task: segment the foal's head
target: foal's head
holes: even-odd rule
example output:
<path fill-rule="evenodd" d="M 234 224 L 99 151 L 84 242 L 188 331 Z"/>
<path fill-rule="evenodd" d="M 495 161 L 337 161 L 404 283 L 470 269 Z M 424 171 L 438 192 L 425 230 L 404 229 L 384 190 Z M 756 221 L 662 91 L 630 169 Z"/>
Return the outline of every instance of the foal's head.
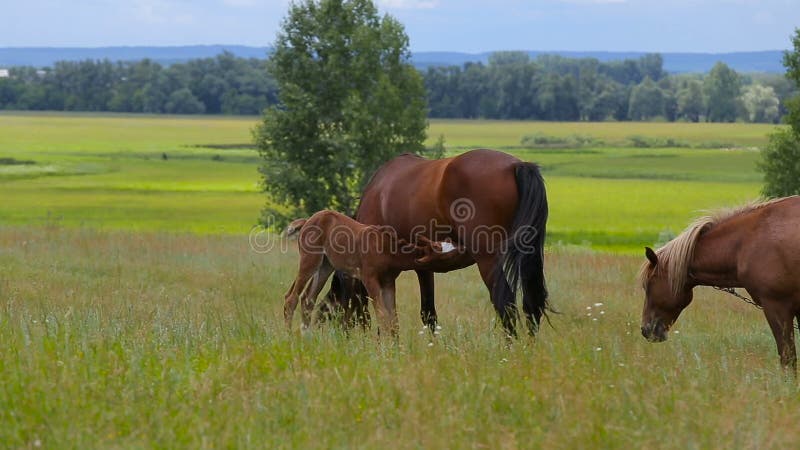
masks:
<path fill-rule="evenodd" d="M 459 256 L 465 251 L 464 247 L 454 243 L 449 239 L 442 241 L 433 241 L 422 235 L 416 237 L 415 251 L 417 257 L 415 260 L 416 263 L 424 265 L 436 261 L 444 261 Z"/>
<path fill-rule="evenodd" d="M 666 258 L 662 258 L 648 246 L 645 253 L 648 261 L 642 268 L 640 276 L 645 293 L 645 301 L 643 310 L 641 331 L 643 336 L 652 342 L 661 342 L 667 339 L 669 329 L 674 323 L 684 308 L 689 305 L 692 300 L 692 286 L 687 283 L 685 276 L 678 276 L 670 271 L 686 270 L 678 264 L 669 264 Z"/>

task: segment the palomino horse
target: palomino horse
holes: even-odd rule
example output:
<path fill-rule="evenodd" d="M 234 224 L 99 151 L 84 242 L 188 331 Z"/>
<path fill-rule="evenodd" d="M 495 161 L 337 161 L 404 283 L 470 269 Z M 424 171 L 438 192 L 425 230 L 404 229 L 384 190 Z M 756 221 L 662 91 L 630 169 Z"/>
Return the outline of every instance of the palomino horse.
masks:
<path fill-rule="evenodd" d="M 398 156 L 379 168 L 365 188 L 355 217 L 359 222 L 392 227 L 401 238 L 412 240 L 416 235 L 423 235 L 434 241 L 449 239 L 465 250 L 459 256 L 414 267 L 420 284 L 422 321 L 432 330 L 436 328 L 437 318 L 434 301 L 434 272 L 446 272 L 477 264 L 482 278 L 490 293 L 491 300 L 508 335 L 516 335 L 516 296 L 521 285 L 523 308 L 530 333 L 534 335 L 548 306 L 544 274 L 544 246 L 548 206 L 544 182 L 536 164 L 524 162 L 508 154 L 488 149 L 476 149 L 451 158 L 432 160 L 409 154 Z M 366 304 L 358 301 L 357 292 L 350 291 L 344 294 L 356 294 L 342 298 L 345 307 L 365 308 Z"/>
<path fill-rule="evenodd" d="M 438 261 L 451 259 L 457 255 L 457 251 L 443 251 L 442 244 L 421 237 L 415 246 L 399 239 L 391 228 L 364 225 L 342 214 L 332 211 L 321 211 L 306 219 L 294 220 L 287 230 L 287 237 L 299 233 L 300 260 L 298 274 L 285 296 L 284 315 L 287 328 L 291 327 L 292 316 L 299 300 L 302 305 L 302 319 L 304 327 L 309 327 L 311 316 L 318 294 L 335 269 L 362 281 L 368 295 L 373 301 L 381 329 L 389 331 L 393 336 L 397 331 L 397 319 L 395 307 L 395 280 L 401 271 Z"/>
<path fill-rule="evenodd" d="M 793 323 L 796 317 L 800 322 L 800 197 L 794 196 L 745 206 L 698 219 L 680 235 L 655 252 L 646 247 L 647 262 L 642 266 L 639 277 L 646 294 L 642 322 L 642 333 L 648 340 L 658 342 L 666 340 L 668 331 L 683 309 L 691 302 L 693 287 L 700 285 L 727 288 L 744 288 L 762 308 L 774 336 L 782 365 L 796 372 L 796 358 Z"/>

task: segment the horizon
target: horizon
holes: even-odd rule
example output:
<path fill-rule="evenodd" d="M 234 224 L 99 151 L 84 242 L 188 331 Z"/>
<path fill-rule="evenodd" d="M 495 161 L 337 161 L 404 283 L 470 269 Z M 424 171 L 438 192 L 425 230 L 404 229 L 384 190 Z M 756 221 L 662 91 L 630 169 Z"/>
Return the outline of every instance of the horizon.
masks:
<path fill-rule="evenodd" d="M 474 54 L 513 50 L 549 52 L 676 53 L 711 54 L 788 50 L 794 29 L 800 24 L 800 16 L 792 0 L 679 0 L 668 2 L 653 0 L 540 0 L 531 4 L 518 0 L 499 0 L 488 5 L 476 0 L 376 0 L 379 13 L 391 15 L 403 25 L 409 37 L 409 50 L 413 53 L 448 52 Z M 78 0 L 65 5 L 46 0 L 31 0 L 6 8 L 0 22 L 0 48 L 68 48 L 224 46 L 270 47 L 288 10 L 289 0 L 200 0 L 192 3 L 182 0 Z"/>
<path fill-rule="evenodd" d="M 781 52 L 789 50 L 788 48 L 767 48 L 755 50 L 709 51 L 670 51 L 620 50 L 590 49 L 567 50 L 561 49 L 515 48 L 498 48 L 484 51 L 438 50 L 424 50 L 420 51 L 410 50 L 411 53 L 456 53 L 470 55 L 490 54 L 496 52 L 517 52 L 558 53 L 634 53 L 711 55 L 773 52 Z M 161 45 L 156 44 L 152 45 L 125 44 L 121 45 L 73 46 L 51 46 L 47 45 L 37 46 L 0 46 L 0 49 L 72 49 L 81 50 L 125 48 L 176 48 L 199 47 L 241 47 L 255 49 L 270 49 L 272 45 L 254 45 L 230 43 L 212 43 L 208 44 L 183 44 L 171 45 L 167 44 Z"/>

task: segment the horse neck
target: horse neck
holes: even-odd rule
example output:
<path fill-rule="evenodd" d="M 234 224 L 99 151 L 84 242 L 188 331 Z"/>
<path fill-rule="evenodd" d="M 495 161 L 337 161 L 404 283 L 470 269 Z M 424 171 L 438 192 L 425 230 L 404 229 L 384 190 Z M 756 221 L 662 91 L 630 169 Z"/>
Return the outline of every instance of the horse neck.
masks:
<path fill-rule="evenodd" d="M 745 237 L 745 233 L 742 228 L 736 226 L 735 220 L 729 220 L 712 227 L 698 238 L 693 257 L 689 267 L 690 282 L 695 285 L 726 287 L 738 287 L 738 250 Z"/>

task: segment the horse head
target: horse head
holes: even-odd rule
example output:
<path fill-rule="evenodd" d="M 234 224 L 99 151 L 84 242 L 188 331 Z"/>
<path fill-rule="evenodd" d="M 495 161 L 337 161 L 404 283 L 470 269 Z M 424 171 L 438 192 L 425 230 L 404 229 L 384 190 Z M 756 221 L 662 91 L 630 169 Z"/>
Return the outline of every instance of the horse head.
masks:
<path fill-rule="evenodd" d="M 648 260 L 643 267 L 640 277 L 645 293 L 645 301 L 643 310 L 641 331 L 643 336 L 651 342 L 664 342 L 667 338 L 669 329 L 674 323 L 684 308 L 689 305 L 692 300 L 692 286 L 685 282 L 678 286 L 670 280 L 670 265 L 664 261 L 660 261 L 657 253 L 647 246 L 645 253 Z"/>
<path fill-rule="evenodd" d="M 415 249 L 419 257 L 414 260 L 418 264 L 426 264 L 435 261 L 440 261 L 453 258 L 462 254 L 465 250 L 464 246 L 457 245 L 447 238 L 445 241 L 433 241 L 421 235 L 416 237 Z"/>

